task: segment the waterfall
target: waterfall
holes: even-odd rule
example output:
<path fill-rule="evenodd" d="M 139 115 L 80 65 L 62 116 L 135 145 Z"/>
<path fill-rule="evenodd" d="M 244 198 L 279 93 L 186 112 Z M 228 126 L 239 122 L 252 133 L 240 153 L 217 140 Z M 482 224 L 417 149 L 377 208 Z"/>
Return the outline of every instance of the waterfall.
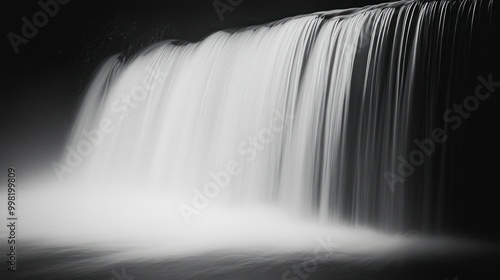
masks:
<path fill-rule="evenodd" d="M 70 178 L 96 188 L 123 188 L 162 191 L 175 202 L 181 216 L 189 223 L 201 218 L 205 208 L 214 204 L 231 206 L 274 205 L 296 216 L 316 219 L 321 222 L 368 226 L 397 232 L 410 227 L 429 228 L 446 217 L 444 213 L 446 188 L 435 166 L 445 160 L 445 150 L 441 146 L 405 179 L 397 171 L 415 148 L 414 139 L 429 139 L 431 130 L 442 123 L 437 107 L 454 90 L 453 83 L 461 80 L 460 71 L 466 68 L 470 36 L 479 18 L 491 9 L 492 1 L 402 1 L 362 8 L 302 15 L 260 26 L 215 33 L 196 43 L 166 41 L 150 46 L 128 60 L 118 55 L 107 60 L 101 67 L 85 94 L 63 157 L 53 167 L 60 180 Z"/>

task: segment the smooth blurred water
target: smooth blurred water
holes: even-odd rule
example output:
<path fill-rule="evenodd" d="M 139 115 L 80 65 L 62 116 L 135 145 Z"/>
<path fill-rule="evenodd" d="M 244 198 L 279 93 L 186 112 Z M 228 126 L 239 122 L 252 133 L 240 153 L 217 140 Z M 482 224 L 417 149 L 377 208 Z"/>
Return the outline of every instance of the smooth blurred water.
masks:
<path fill-rule="evenodd" d="M 314 279 L 397 279 L 451 279 L 456 271 L 467 277 L 492 268 L 490 259 L 483 257 L 468 263 L 467 258 L 490 251 L 485 246 L 449 238 L 428 237 L 428 231 L 417 237 L 399 235 L 415 224 L 424 227 L 443 221 L 446 202 L 440 182 L 428 165 L 396 190 L 388 185 L 383 173 L 398 169 L 398 156 L 406 156 L 414 139 L 428 134 L 437 117 L 433 109 L 441 90 L 461 77 L 452 63 L 462 52 L 448 52 L 446 47 L 467 51 L 467 41 L 480 14 L 491 9 L 491 1 L 403 1 L 359 9 L 316 13 L 240 30 L 218 32 L 197 43 L 169 41 L 151 46 L 127 61 L 117 55 L 104 62 L 87 91 L 61 159 L 52 165 L 60 183 L 35 180 L 20 190 L 18 271 L 12 279 L 111 279 L 124 267 L 138 279 L 300 279 L 282 275 L 294 265 L 300 264 L 314 253 L 321 238 L 335 245 L 329 256 L 318 261 Z"/>
<path fill-rule="evenodd" d="M 309 252 L 281 253 L 265 250 L 242 251 L 238 250 L 221 250 L 189 256 L 177 256 L 148 258 L 135 253 L 125 258 L 122 250 L 94 249 L 72 246 L 64 247 L 53 246 L 49 247 L 25 242 L 19 249 L 20 255 L 18 273 L 9 273 L 7 279 L 82 279 L 149 279 L 215 279 L 253 280 L 260 279 L 344 279 L 348 280 L 373 279 L 428 279 L 432 280 L 457 279 L 491 279 L 496 273 L 496 265 L 500 259 L 498 247 L 488 247 L 459 240 L 448 240 L 444 239 L 428 240 L 418 239 L 395 250 L 388 250 L 374 254 L 360 252 L 350 253 L 344 251 L 334 252 L 327 258 L 316 259 L 317 266 L 315 266 L 313 253 Z M 297 267 L 301 268 L 297 275 L 291 271 Z M 0 274 L 7 275 L 4 270 Z"/>
<path fill-rule="evenodd" d="M 435 107 L 439 97 L 445 95 L 464 70 L 450 60 L 462 61 L 459 50 L 467 50 L 467 44 L 456 44 L 458 40 L 467 41 L 480 16 L 491 9 L 491 1 L 402 1 L 359 9 L 318 13 L 291 18 L 265 25 L 229 32 L 218 32 L 197 43 L 163 42 L 147 48 L 125 63 L 117 55 L 105 62 L 86 93 L 69 142 L 61 159 L 54 167 L 59 178 L 69 185 L 76 181 L 79 187 L 91 192 L 103 188 L 120 192 L 125 189 L 139 189 L 144 192 L 159 191 L 175 201 L 179 213 L 188 223 L 203 215 L 206 207 L 262 204 L 280 207 L 300 218 L 372 227 L 393 232 L 406 230 L 418 221 L 418 227 L 430 228 L 443 222 L 446 203 L 440 178 L 429 159 L 409 180 L 392 185 L 387 174 L 401 169 L 401 157 L 407 157 L 415 139 L 420 141 L 429 136 L 438 118 Z"/>

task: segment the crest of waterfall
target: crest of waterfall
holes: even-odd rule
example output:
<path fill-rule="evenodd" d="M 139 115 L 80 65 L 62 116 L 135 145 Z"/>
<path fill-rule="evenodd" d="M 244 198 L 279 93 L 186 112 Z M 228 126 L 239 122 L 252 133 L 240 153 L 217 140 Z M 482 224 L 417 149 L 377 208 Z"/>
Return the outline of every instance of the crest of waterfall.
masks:
<path fill-rule="evenodd" d="M 398 174 L 399 156 L 407 157 L 415 138 L 424 139 L 439 121 L 434 109 L 440 97 L 452 90 L 448 85 L 459 78 L 456 69 L 463 67 L 471 33 L 479 17 L 491 9 L 492 1 L 403 1 L 363 8 L 304 15 L 242 30 L 217 32 L 196 43 L 168 41 L 150 46 L 125 63 L 116 56 L 105 62 L 88 89 L 75 122 L 68 147 L 84 153 L 71 175 L 91 186 L 97 181 L 113 186 L 160 190 L 183 198 L 182 202 L 190 203 L 194 190 L 202 191 L 222 172 L 228 173 L 228 163 L 237 163 L 238 174 L 229 176 L 230 181 L 211 202 L 232 205 L 273 204 L 299 215 L 316 217 L 320 220 L 396 230 L 404 228 L 408 215 L 418 216 L 423 225 L 432 224 L 435 217 L 444 218 L 440 210 L 415 213 L 438 201 L 442 184 L 436 183 L 430 166 L 436 162 L 428 160 L 410 177 L 393 185 L 388 183 L 387 172 Z"/>

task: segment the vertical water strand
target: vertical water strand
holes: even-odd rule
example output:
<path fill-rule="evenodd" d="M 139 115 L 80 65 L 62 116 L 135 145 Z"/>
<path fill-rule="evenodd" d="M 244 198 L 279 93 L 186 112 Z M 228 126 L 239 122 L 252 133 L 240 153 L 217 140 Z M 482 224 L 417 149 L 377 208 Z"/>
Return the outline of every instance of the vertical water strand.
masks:
<path fill-rule="evenodd" d="M 317 174 L 319 188 L 321 189 L 320 212 L 320 218 L 325 220 L 329 215 L 331 204 L 331 192 L 335 192 L 334 185 L 331 183 L 335 181 L 338 168 L 336 161 L 339 150 L 339 145 L 342 127 L 342 123 L 344 112 L 344 105 L 348 96 L 350 80 L 345 78 L 351 74 L 352 59 L 355 54 L 346 48 L 356 48 L 355 43 L 352 37 L 358 36 L 358 33 L 354 31 L 348 37 L 345 33 L 345 26 L 349 24 L 347 20 L 341 19 L 333 30 L 335 34 L 332 39 L 331 44 L 331 51 L 335 54 L 329 59 L 330 63 L 328 72 L 326 73 L 328 81 L 325 85 L 324 92 L 325 97 L 322 112 L 321 137 L 317 151 L 319 155 L 317 161 L 317 169 L 319 174 Z"/>
<path fill-rule="evenodd" d="M 311 17 L 304 28 L 299 29 L 301 38 L 291 50 L 292 63 L 286 76 L 284 82 L 285 86 L 284 93 L 277 102 L 276 107 L 272 109 L 279 114 L 295 116 L 297 101 L 300 97 L 300 93 L 301 83 L 303 82 L 305 69 L 312 49 L 317 39 L 317 33 L 323 21 L 318 17 Z M 275 135 L 277 146 L 274 160 L 276 173 L 270 183 L 272 191 L 270 194 L 272 201 L 279 203 L 281 198 L 281 193 L 287 190 L 286 183 L 281 183 L 286 180 L 283 175 L 289 175 L 284 173 L 284 155 L 291 139 L 293 124 L 293 120 L 288 124 L 283 126 L 283 131 Z M 279 65 L 275 63 L 276 71 L 279 71 Z"/>
<path fill-rule="evenodd" d="M 324 138 L 321 151 L 325 154 L 321 168 L 322 172 L 321 189 L 322 187 L 322 206 L 320 215 L 323 217 L 329 216 L 330 208 L 336 209 L 333 219 L 339 221 L 339 212 L 344 206 L 344 199 L 335 199 L 343 197 L 345 188 L 339 180 L 341 168 L 341 157 L 342 151 L 341 146 L 343 133 L 348 129 L 345 124 L 350 95 L 352 92 L 352 83 L 358 82 L 352 79 L 353 69 L 355 61 L 364 39 L 365 26 L 369 20 L 369 16 L 363 13 L 355 17 L 342 19 L 340 23 L 335 41 L 335 55 L 332 62 L 332 68 L 327 90 L 327 96 L 329 97 L 326 102 L 327 110 L 325 115 Z"/>

